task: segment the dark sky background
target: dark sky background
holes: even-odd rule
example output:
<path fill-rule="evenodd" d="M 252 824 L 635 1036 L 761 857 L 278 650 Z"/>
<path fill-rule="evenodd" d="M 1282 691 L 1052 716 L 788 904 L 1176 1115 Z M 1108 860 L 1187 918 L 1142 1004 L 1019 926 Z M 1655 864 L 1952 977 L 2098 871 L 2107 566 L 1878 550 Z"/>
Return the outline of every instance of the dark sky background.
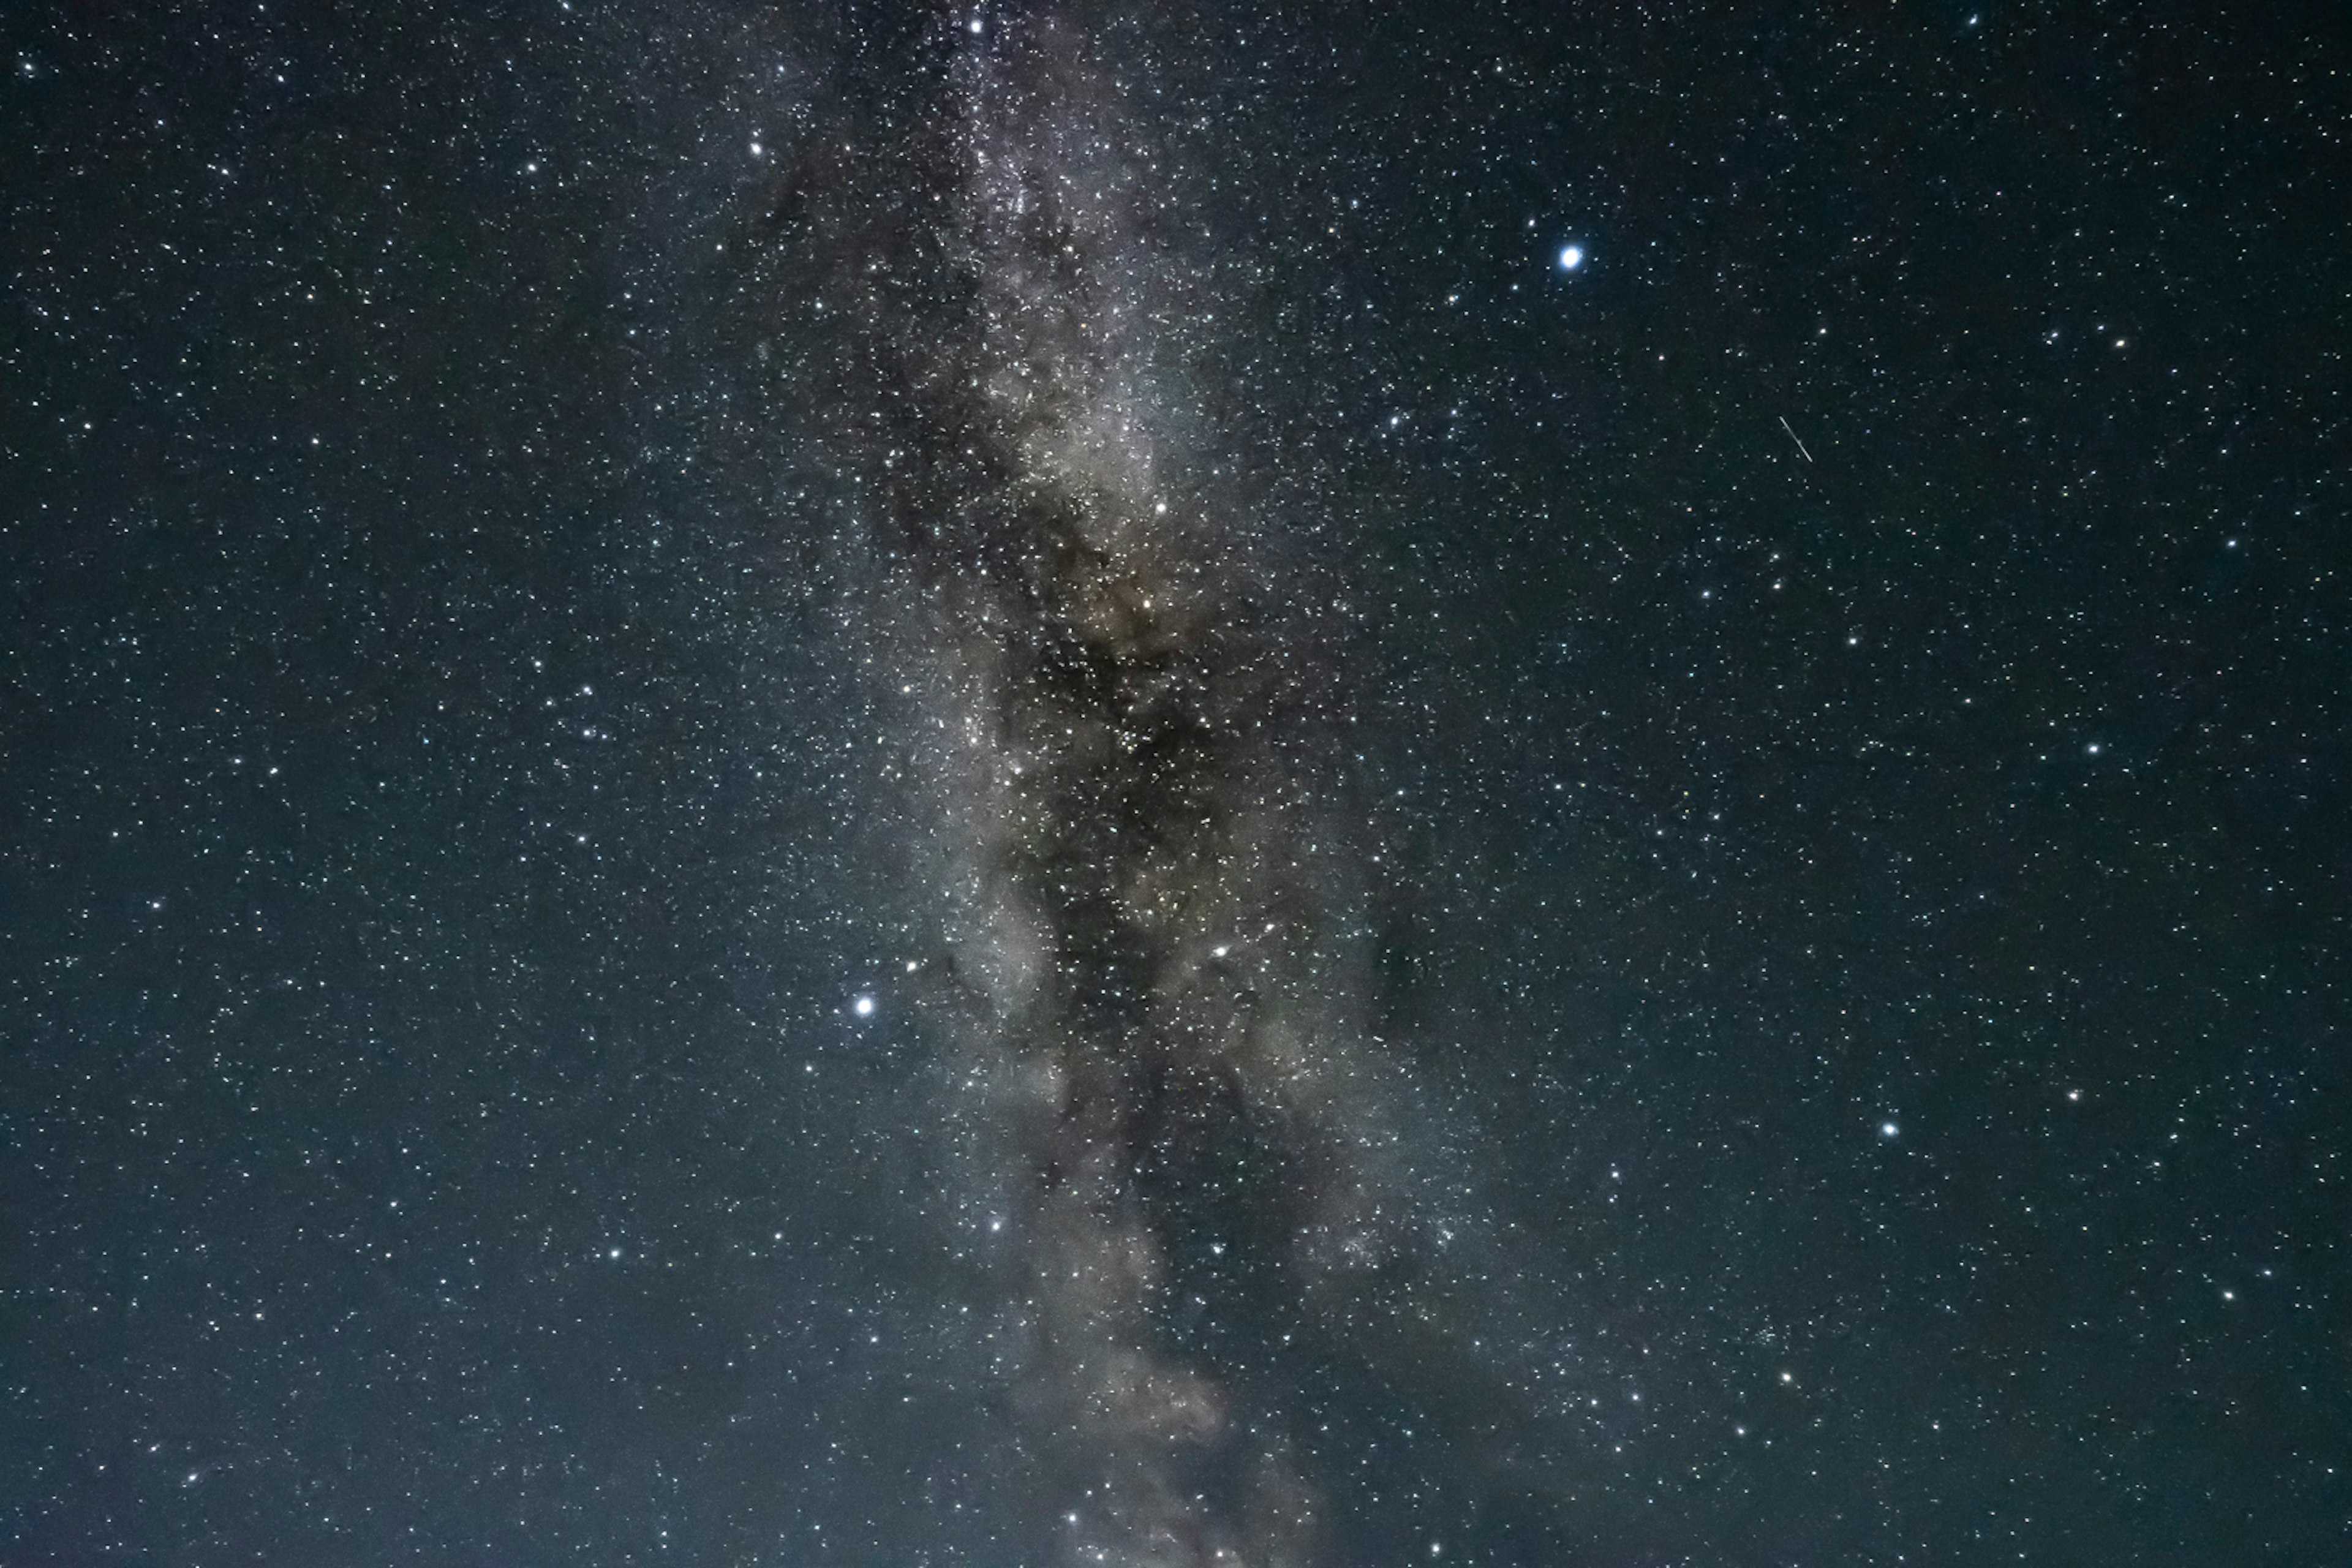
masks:
<path fill-rule="evenodd" d="M 1308 1333 L 1270 1363 L 1221 1351 L 1324 1501 L 1329 1563 L 2327 1563 L 2352 1553 L 2352 1087 L 2345 966 L 2352 627 L 2346 561 L 2352 28 L 2337 7 L 1465 4 L 1169 8 L 1121 68 L 1124 114 L 1187 195 L 1231 319 L 1185 329 L 1223 366 L 1221 426 L 1356 595 L 1340 687 L 1381 912 L 1367 994 L 1485 1246 L 1450 1289 L 1494 1379 L 1465 1387 L 1386 1341 Z M 939 1109 L 956 1047 L 892 981 L 927 896 L 888 779 L 912 739 L 863 654 L 856 528 L 814 500 L 784 164 L 935 111 L 965 17 L 1015 53 L 1037 13 L 863 5 L 32 5 L 0 15 L 0 1564 L 1046 1563 L 1055 1488 L 1000 1373 L 1005 1277 L 961 1228 L 974 1197 Z M 1249 1288 L 1286 1322 L 1274 1263 Z"/>

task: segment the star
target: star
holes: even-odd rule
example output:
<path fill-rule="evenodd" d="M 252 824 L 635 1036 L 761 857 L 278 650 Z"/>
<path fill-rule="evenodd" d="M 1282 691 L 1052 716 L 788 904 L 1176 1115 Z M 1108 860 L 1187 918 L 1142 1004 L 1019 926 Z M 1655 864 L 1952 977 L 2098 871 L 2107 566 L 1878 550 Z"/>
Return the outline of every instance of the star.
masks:
<path fill-rule="evenodd" d="M 1562 271 L 1573 271 L 1580 267 L 1585 258 L 1585 253 L 1580 246 L 1571 244 L 1565 247 L 1558 253 L 1557 264 Z"/>

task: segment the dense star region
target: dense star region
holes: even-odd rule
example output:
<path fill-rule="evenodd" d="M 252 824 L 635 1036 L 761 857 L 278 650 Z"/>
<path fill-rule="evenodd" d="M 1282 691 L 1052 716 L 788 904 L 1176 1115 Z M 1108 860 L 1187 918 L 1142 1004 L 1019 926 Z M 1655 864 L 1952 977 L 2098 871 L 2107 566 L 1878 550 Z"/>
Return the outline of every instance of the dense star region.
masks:
<path fill-rule="evenodd" d="M 862 661 L 897 685 L 898 721 L 913 727 L 907 830 L 940 910 L 936 949 L 907 963 L 969 1068 L 957 1090 L 976 1106 L 972 1156 L 1004 1204 L 1018 1300 L 1013 1401 L 1054 1476 L 1041 1502 L 1077 1563 L 1320 1562 L 1323 1506 L 1287 1453 L 1288 1413 L 1205 1349 L 1241 1304 L 1219 1257 L 1243 1247 L 1310 1310 L 1335 1272 L 1372 1276 L 1427 1246 L 1390 1098 L 1396 1074 L 1364 1013 L 1363 832 L 1345 820 L 1334 637 L 1317 613 L 1339 590 L 1238 461 L 1248 450 L 1203 409 L 1217 319 L 1246 320 L 1253 301 L 1225 296 L 1170 153 L 1126 101 L 1119 73 L 1150 71 L 1151 36 L 1110 10 L 995 25 L 942 21 L 936 92 L 893 146 L 815 148 L 787 177 L 776 218 L 784 274 L 824 280 L 793 305 L 814 321 L 782 378 L 822 387 L 809 437 L 853 530 L 868 535 L 879 580 L 864 604 Z"/>
<path fill-rule="evenodd" d="M 2343 5 L 1536 4 L 1529 0 L 425 0 L 340 5 L 0 5 L 0 1567 L 1776 1568 L 1785 1563 L 2298 1568 L 2352 1561 L 2352 859 L 2351 508 L 2352 42 Z"/>

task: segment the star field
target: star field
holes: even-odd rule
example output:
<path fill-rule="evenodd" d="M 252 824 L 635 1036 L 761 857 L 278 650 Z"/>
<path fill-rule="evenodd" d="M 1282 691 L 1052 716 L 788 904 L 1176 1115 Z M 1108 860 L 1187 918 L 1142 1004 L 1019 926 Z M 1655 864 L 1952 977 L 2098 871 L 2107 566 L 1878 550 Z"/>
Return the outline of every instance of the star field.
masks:
<path fill-rule="evenodd" d="M 2325 8 L 1917 7 L 1866 18 L 1767 7 L 895 5 L 539 0 L 469 6 L 50 8 L 2 21 L 0 574 L 0 1563 L 935 1564 L 2319 1563 L 2352 1547 L 2345 862 L 2346 27 Z"/>

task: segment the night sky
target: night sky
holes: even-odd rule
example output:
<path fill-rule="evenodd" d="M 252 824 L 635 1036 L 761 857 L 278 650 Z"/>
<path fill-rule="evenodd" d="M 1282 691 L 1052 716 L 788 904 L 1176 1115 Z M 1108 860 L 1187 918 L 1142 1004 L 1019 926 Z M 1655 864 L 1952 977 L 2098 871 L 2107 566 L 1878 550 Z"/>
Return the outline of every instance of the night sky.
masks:
<path fill-rule="evenodd" d="M 0 1564 L 752 1564 L 919 1568 L 2337 1563 L 2352 1559 L 2351 789 L 2352 22 L 2340 5 L 1277 5 L 584 0 L 161 4 L 11 6 L 0 30 Z"/>

